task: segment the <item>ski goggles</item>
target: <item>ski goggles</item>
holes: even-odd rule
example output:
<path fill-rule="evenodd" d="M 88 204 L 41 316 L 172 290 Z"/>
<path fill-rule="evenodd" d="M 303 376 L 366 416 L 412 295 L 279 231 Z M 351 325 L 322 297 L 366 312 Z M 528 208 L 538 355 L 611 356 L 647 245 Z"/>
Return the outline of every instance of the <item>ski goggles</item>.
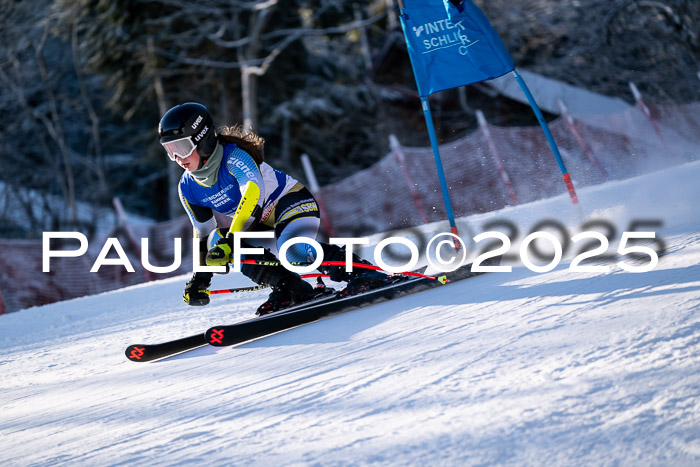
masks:
<path fill-rule="evenodd" d="M 187 136 L 176 140 L 161 143 L 165 149 L 169 158 L 173 161 L 176 161 L 176 158 L 184 159 L 190 156 L 196 148 L 196 146 L 193 142 L 191 137 Z"/>

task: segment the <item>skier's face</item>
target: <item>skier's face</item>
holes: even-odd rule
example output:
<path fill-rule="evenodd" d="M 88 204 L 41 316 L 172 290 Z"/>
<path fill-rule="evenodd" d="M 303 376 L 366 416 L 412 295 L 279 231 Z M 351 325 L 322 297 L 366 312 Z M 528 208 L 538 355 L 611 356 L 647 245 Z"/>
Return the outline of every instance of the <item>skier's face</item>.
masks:
<path fill-rule="evenodd" d="M 182 159 L 178 157 L 176 159 L 177 164 L 181 167 L 189 172 L 196 170 L 200 167 L 201 159 L 197 149 L 195 149 L 192 154 L 188 157 Z"/>

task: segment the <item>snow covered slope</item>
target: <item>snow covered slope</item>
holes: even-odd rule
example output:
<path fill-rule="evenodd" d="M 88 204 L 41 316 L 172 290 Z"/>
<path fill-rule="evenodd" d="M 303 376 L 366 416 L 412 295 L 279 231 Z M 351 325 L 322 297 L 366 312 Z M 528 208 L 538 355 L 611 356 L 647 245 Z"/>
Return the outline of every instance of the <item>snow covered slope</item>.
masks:
<path fill-rule="evenodd" d="M 215 296 L 212 305 L 202 309 L 188 308 L 180 299 L 185 276 L 0 316 L 0 457 L 3 465 L 353 465 L 357 464 L 406 465 L 524 464 L 529 465 L 698 465 L 700 461 L 700 319 L 700 183 L 700 162 L 630 180 L 593 187 L 580 192 L 585 219 L 603 219 L 615 225 L 619 234 L 634 220 L 661 220 L 663 225 L 657 232 L 669 251 L 651 273 L 628 273 L 614 265 L 609 273 L 569 272 L 570 252 L 555 270 L 538 274 L 516 263 L 513 272 L 489 274 L 305 326 L 234 348 L 204 348 L 153 364 L 128 362 L 122 353 L 129 343 L 164 341 L 203 330 L 213 324 L 245 319 L 266 293 Z M 506 220 L 516 224 L 522 236 L 542 219 L 558 219 L 574 235 L 583 221 L 565 196 L 460 220 L 462 232 L 479 233 L 488 222 Z M 246 284 L 244 277 L 216 276 L 215 288 Z"/>

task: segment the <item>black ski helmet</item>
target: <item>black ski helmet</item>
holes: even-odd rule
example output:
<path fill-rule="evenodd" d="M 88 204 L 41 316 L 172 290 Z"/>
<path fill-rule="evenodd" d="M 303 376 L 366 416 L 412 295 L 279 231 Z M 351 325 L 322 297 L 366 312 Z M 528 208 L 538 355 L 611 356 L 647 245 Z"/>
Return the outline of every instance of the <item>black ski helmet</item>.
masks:
<path fill-rule="evenodd" d="M 206 107 L 197 103 L 189 102 L 173 107 L 164 114 L 159 123 L 158 132 L 161 144 L 190 136 L 192 140 L 201 156 L 205 158 L 212 154 L 216 146 L 216 135 L 213 120 Z"/>

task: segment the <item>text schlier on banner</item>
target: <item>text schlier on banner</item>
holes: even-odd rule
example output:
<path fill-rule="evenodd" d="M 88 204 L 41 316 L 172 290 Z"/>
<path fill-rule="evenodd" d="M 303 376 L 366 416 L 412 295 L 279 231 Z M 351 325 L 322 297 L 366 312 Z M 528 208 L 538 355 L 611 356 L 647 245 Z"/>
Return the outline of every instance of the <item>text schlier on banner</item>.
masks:
<path fill-rule="evenodd" d="M 401 11 L 401 20 L 419 92 L 424 97 L 436 92 L 498 77 L 513 70 L 515 66 L 501 39 L 480 10 L 468 1 L 458 2 L 462 12 L 449 0 L 403 0 L 403 7 Z"/>

